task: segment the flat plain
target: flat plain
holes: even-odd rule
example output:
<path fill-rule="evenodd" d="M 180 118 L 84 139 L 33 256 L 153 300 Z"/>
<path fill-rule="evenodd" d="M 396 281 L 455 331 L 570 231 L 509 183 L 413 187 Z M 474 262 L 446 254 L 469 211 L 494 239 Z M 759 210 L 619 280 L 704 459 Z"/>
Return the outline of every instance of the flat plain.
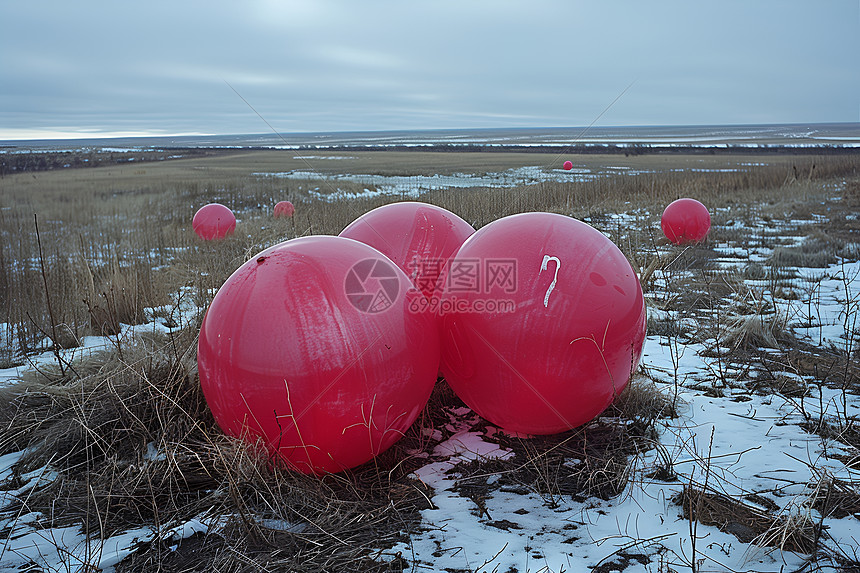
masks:
<path fill-rule="evenodd" d="M 204 156 L 140 162 L 133 152 L 115 153 L 111 165 L 26 172 L 0 177 L 0 394 L 3 547 L 0 568 L 220 571 L 261 570 L 557 571 L 858 570 L 860 529 L 860 385 L 857 343 L 860 296 L 860 153 L 730 151 L 588 154 L 556 153 L 221 149 Z M 403 439 L 379 459 L 351 472 L 316 479 L 290 473 L 219 433 L 198 388 L 195 341 L 208 301 L 231 272 L 262 249 L 296 236 L 335 233 L 378 204 L 414 199 L 446 207 L 477 228 L 504 216 L 525 211 L 557 212 L 586 221 L 612 239 L 639 273 L 650 314 L 644 355 L 626 393 L 595 422 L 560 435 L 533 439 L 507 435 L 472 414 L 440 380 L 427 408 Z M 703 244 L 684 248 L 668 244 L 659 228 L 660 213 L 669 202 L 683 196 L 698 198 L 712 211 L 712 232 Z M 240 221 L 233 236 L 214 244 L 198 240 L 190 228 L 196 209 L 215 200 L 232 208 Z M 291 199 L 297 214 L 290 220 L 272 219 L 274 203 Z"/>

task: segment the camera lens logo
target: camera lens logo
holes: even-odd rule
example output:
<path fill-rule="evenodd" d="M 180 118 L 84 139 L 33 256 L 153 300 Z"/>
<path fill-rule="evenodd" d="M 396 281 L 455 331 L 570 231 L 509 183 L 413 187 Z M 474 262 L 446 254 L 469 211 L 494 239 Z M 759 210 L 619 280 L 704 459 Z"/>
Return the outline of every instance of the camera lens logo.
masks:
<path fill-rule="evenodd" d="M 378 313 L 386 310 L 394 304 L 400 289 L 400 280 L 397 273 L 397 269 L 390 263 L 382 259 L 364 259 L 351 267 L 345 278 L 345 294 L 352 305 L 359 311 L 372 314 Z"/>

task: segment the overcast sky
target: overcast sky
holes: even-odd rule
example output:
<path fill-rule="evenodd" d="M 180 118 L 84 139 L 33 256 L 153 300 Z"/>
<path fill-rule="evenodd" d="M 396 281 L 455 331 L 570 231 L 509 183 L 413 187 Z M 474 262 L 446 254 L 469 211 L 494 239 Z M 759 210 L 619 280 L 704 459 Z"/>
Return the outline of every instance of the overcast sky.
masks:
<path fill-rule="evenodd" d="M 860 121 L 860 0 L 689 1 L 438 0 L 428 1 L 366 0 L 138 1 L 0 0 L 0 139 L 73 136 L 263 133 L 271 130 L 235 92 L 239 92 L 278 132 L 501 127 L 585 126 L 612 104 L 594 125 L 681 125 Z"/>

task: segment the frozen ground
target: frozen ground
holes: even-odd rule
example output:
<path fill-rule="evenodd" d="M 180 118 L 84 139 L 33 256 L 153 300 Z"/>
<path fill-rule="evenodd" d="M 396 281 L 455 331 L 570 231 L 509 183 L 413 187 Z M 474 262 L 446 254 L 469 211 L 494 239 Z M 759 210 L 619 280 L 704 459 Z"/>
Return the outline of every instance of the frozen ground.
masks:
<path fill-rule="evenodd" d="M 613 175 L 637 175 L 649 172 L 622 166 L 606 166 L 598 170 L 576 165 L 570 170 L 539 165 L 510 169 L 500 172 L 491 172 L 480 175 L 468 173 L 456 173 L 449 175 L 386 176 L 371 174 L 328 174 L 310 170 L 297 170 L 269 173 L 260 172 L 252 174 L 260 178 L 291 179 L 306 181 L 321 181 L 325 186 L 308 192 L 315 198 L 327 201 L 347 200 L 383 196 L 393 196 L 413 199 L 428 191 L 444 189 L 476 188 L 480 187 L 497 188 L 514 187 L 552 181 L 557 182 L 575 182 L 589 181 Z M 357 183 L 368 186 L 362 192 L 346 191 L 337 186 L 339 182 Z M 694 172 L 733 172 L 745 170 L 745 165 L 734 168 L 710 169 L 700 168 L 688 170 Z M 342 157 L 329 157 L 326 159 L 342 159 Z"/>
<path fill-rule="evenodd" d="M 581 168 L 569 170 L 544 168 L 539 166 L 530 166 L 481 175 L 462 173 L 443 175 L 388 176 L 365 174 L 344 174 L 330 175 L 307 170 L 298 170 L 274 173 L 255 173 L 256 176 L 280 179 L 291 179 L 326 182 L 325 192 L 314 191 L 310 193 L 315 197 L 327 201 L 332 201 L 359 197 L 392 196 L 415 198 L 427 191 L 442 189 L 480 187 L 511 187 L 534 184 L 545 181 L 583 181 L 605 176 L 605 172 L 593 172 L 586 168 Z M 353 193 L 341 190 L 336 184 L 341 181 L 369 185 L 362 193 Z"/>
<path fill-rule="evenodd" d="M 1 511 L 15 498 L 26 498 L 29 492 L 51 480 L 53 475 L 50 469 L 46 467 L 21 476 L 22 486 L 0 491 L 0 531 L 9 528 L 9 534 L 0 547 L 0 571 L 90 572 L 95 570 L 110 571 L 114 565 L 133 552 L 141 542 L 151 541 L 157 536 L 163 539 L 178 541 L 199 531 L 205 531 L 214 520 L 204 515 L 192 521 L 159 528 L 143 527 L 130 530 L 106 539 L 87 539 L 79 527 L 46 527 L 47 516 L 36 513 L 19 514 Z M 149 333 L 164 333 L 179 329 L 193 321 L 200 310 L 190 303 L 191 296 L 178 295 L 174 304 L 158 309 L 146 310 L 152 321 L 142 325 L 122 325 L 122 332 L 116 337 L 87 336 L 82 339 L 80 347 L 61 351 L 64 363 L 73 363 L 93 354 L 114 348 L 118 345 L 134 344 L 137 336 Z M 14 384 L 24 371 L 57 362 L 53 352 L 45 352 L 35 356 L 17 357 L 24 365 L 0 370 L 0 385 Z M 21 456 L 23 451 L 0 456 L 0 483 L 7 484 L 12 476 L 12 466 Z M 159 455 L 153 445 L 149 444 L 152 456 Z M 7 325 L 0 323 L 0 333 L 4 333 Z M 168 327 L 167 316 L 173 323 Z"/>
<path fill-rule="evenodd" d="M 743 388 L 723 388 L 723 397 L 715 397 L 706 390 L 714 387 L 714 359 L 704 358 L 705 344 L 672 345 L 666 336 L 648 336 L 641 363 L 650 378 L 661 381 L 666 392 L 677 390 L 681 416 L 660 421 L 658 446 L 638 459 L 631 481 L 623 494 L 610 500 L 591 498 L 581 501 L 556 496 L 549 504 L 544 496 L 499 490 L 488 497 L 480 511 L 471 500 L 453 491 L 459 475 L 448 471 L 459 462 L 510 454 L 485 439 L 485 432 L 472 430 L 474 420 L 462 419 L 454 436 L 437 447 L 434 462 L 418 470 L 417 477 L 435 488 L 434 509 L 423 511 L 424 528 L 390 552 L 416 562 L 418 571 L 584 571 L 612 562 L 624 565 L 624 572 L 689 569 L 694 559 L 700 571 L 792 571 L 802 567 L 807 556 L 741 542 L 738 536 L 698 523 L 695 532 L 673 499 L 686 485 L 707 482 L 711 490 L 741 499 L 752 497 L 788 519 L 819 521 L 821 516 L 809 506 L 810 487 L 826 476 L 856 483 L 860 472 L 831 457 L 841 453 L 849 459 L 858 452 L 843 444 L 805 432 L 800 426 L 804 421 L 797 404 L 778 395 L 759 396 Z M 860 283 L 860 263 L 830 266 L 822 280 L 816 314 L 822 321 L 815 327 L 794 329 L 799 336 L 844 346 L 845 308 L 856 314 Z M 826 535 L 822 542 L 837 554 L 845 550 L 854 559 L 860 539 L 860 519 L 850 515 L 841 519 L 823 519 Z M 842 408 L 843 393 L 824 387 L 815 388 L 803 399 L 810 415 L 836 416 Z M 668 483 L 649 477 L 670 459 L 677 478 Z M 847 394 L 847 415 L 860 415 L 860 398 Z M 797 309 L 788 303 L 781 311 L 793 314 Z M 856 295 L 846 305 L 845 292 Z M 690 540 L 696 535 L 695 553 Z M 499 476 L 488 475 L 488 484 Z"/>
<path fill-rule="evenodd" d="M 493 485 L 500 479 L 498 473 L 483 476 L 491 492 L 480 506 L 457 490 L 459 463 L 512 455 L 491 439 L 496 429 L 483 424 L 467 409 L 451 412 L 448 439 L 438 444 L 414 477 L 433 487 L 432 508 L 422 512 L 422 526 L 406 541 L 381 553 L 383 559 L 404 558 L 417 571 L 561 572 L 590 570 L 596 567 L 627 572 L 685 570 L 695 563 L 698 571 L 793 571 L 806 565 L 806 555 L 750 543 L 746 531 L 726 531 L 685 518 L 674 498 L 690 483 L 749 503 L 795 523 L 821 523 L 825 529 L 820 542 L 834 554 L 856 560 L 860 536 L 860 519 L 854 515 L 822 517 L 809 503 L 815 485 L 828 478 L 858 484 L 857 451 L 848 445 L 804 431 L 801 426 L 806 419 L 830 420 L 860 415 L 860 397 L 816 381 L 787 367 L 780 374 L 804 384 L 809 393 L 792 399 L 776 393 L 756 393 L 741 385 L 718 383 L 718 371 L 730 379 L 740 375 L 710 351 L 720 341 L 654 333 L 646 339 L 639 376 L 657 381 L 664 393 L 677 399 L 679 417 L 659 419 L 656 446 L 634 460 L 631 478 L 622 495 L 606 499 L 546 495 Z M 144 541 L 160 536 L 178 541 L 199 531 L 217 530 L 220 521 L 204 514 L 188 522 L 128 531 L 104 541 L 86 540 L 78 528 L 39 528 L 46 516 L 4 514 L 0 526 L 13 528 L 0 550 L 0 570 L 18 571 L 32 563 L 47 571 L 84 571 L 86 563 L 107 571 Z M 768 316 L 791 317 L 787 327 L 800 339 L 820 347 L 851 349 L 855 343 L 860 289 L 860 262 L 843 260 L 825 269 L 799 269 L 792 286 L 805 296 L 792 300 L 769 295 Z M 694 329 L 696 318 L 660 308 L 668 293 L 677 292 L 687 271 L 670 269 L 656 278 L 656 288 L 649 293 L 650 318 Z M 720 268 L 730 270 L 767 257 L 771 248 L 724 243 L 713 245 Z M 769 227 L 768 234 L 786 244 L 799 244 L 804 227 L 821 221 L 821 217 Z M 52 478 L 49 468 L 24 476 L 23 485 L 0 494 L 0 507 Z M 0 371 L 0 384 L 13 383 L 22 370 L 55 359 L 47 353 L 29 359 L 29 365 Z M 137 332 L 168 329 L 160 320 L 123 330 L 129 344 Z M 19 453 L 0 457 L 0 481 L 6 481 Z M 92 337 L 72 353 L 91 352 L 114 341 Z M 769 282 L 750 278 L 744 283 L 756 292 L 768 292 Z M 178 324 L 191 319 L 197 309 L 183 306 Z M 670 466 L 673 481 L 660 481 L 667 475 L 656 470 Z M 825 570 L 839 568 L 818 563 Z"/>

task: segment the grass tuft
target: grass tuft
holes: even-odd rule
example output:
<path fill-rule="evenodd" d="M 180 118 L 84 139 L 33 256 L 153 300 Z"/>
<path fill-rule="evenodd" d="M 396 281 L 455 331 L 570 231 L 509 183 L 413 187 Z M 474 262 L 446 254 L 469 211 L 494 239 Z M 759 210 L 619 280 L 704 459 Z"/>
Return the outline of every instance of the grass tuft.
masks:
<path fill-rule="evenodd" d="M 809 515 L 776 513 L 745 500 L 724 494 L 710 489 L 706 490 L 696 486 L 685 485 L 681 491 L 671 501 L 680 507 L 684 518 L 695 520 L 702 524 L 715 526 L 721 531 L 732 534 L 742 543 L 750 543 L 763 547 L 773 547 L 783 551 L 791 551 L 808 554 L 813 552 L 816 547 L 819 534 L 818 525 Z"/>

